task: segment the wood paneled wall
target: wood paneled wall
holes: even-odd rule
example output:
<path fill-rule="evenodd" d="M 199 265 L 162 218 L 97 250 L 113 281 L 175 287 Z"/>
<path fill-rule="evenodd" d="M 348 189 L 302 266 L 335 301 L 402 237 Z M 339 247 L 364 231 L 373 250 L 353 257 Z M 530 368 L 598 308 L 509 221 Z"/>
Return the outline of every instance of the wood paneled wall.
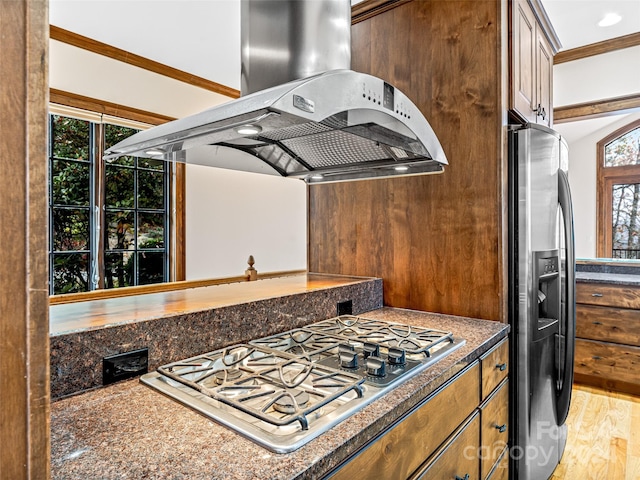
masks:
<path fill-rule="evenodd" d="M 0 2 L 0 30 L 2 34 L 0 54 L 0 224 L 2 231 L 0 256 L 0 479 L 49 478 L 49 385 L 47 247 L 47 176 L 47 136 L 48 58 L 48 10 L 46 1 L 13 0 Z"/>
<path fill-rule="evenodd" d="M 398 87 L 418 105 L 439 137 L 450 164 L 443 174 L 320 185 L 309 187 L 309 270 L 315 272 L 375 276 L 384 279 L 385 305 L 497 320 L 506 320 L 506 249 L 504 228 L 506 206 L 504 141 L 506 137 L 504 92 L 506 88 L 506 7 L 498 0 L 413 0 L 355 24 L 352 28 L 352 69 L 381 77 Z"/>

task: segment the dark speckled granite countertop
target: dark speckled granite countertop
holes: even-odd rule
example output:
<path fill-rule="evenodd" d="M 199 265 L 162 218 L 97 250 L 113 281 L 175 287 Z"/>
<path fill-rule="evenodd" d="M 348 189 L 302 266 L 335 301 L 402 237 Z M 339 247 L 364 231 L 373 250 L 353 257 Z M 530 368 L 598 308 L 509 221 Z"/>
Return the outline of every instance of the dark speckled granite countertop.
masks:
<path fill-rule="evenodd" d="M 576 281 L 582 283 L 596 283 L 600 284 L 604 283 L 608 284 L 632 286 L 640 286 L 640 265 L 626 261 L 602 260 L 595 259 L 591 261 L 582 260 L 577 262 L 576 269 Z"/>
<path fill-rule="evenodd" d="M 383 308 L 362 315 L 371 317 L 447 330 L 466 340 L 466 344 L 425 371 L 411 378 L 383 397 L 296 451 L 288 454 L 275 454 L 141 384 L 135 379 L 60 400 L 51 404 L 52 477 L 59 479 L 245 479 L 295 479 L 320 478 L 364 444 L 463 369 L 507 335 L 508 326 L 495 322 L 397 309 Z"/>
<path fill-rule="evenodd" d="M 578 271 L 576 274 L 576 281 L 582 283 L 589 283 L 608 284 L 632 286 L 640 286 L 640 275 L 636 274 L 605 273 L 601 272 L 590 272 Z"/>

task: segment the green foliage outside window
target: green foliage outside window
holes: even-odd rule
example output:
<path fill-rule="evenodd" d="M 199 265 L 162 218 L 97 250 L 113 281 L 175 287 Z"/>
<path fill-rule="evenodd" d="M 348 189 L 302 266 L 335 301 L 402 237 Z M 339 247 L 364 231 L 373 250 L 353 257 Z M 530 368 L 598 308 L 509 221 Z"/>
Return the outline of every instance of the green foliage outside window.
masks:
<path fill-rule="evenodd" d="M 80 292 L 100 288 L 111 288 L 167 281 L 167 243 L 166 239 L 167 209 L 167 167 L 163 161 L 133 157 L 124 157 L 104 165 L 104 181 L 96 182 L 96 165 L 102 162 L 100 151 L 93 158 L 91 152 L 101 143 L 107 148 L 136 133 L 136 129 L 108 124 L 103 125 L 52 114 L 50 125 L 50 205 L 52 230 L 50 243 L 51 259 L 51 293 L 55 294 Z M 99 243 L 95 237 L 102 234 L 102 251 L 98 251 Z M 98 135 L 103 135 L 104 142 L 95 141 Z M 99 205 L 98 198 L 105 198 L 105 205 Z M 103 195 L 98 191 L 101 184 L 103 189 Z"/>

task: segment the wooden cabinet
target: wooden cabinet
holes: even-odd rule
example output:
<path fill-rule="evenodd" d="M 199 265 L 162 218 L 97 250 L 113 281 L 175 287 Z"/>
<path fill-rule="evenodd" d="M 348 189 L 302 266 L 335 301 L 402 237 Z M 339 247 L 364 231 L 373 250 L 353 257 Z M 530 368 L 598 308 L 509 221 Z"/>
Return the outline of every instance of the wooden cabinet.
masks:
<path fill-rule="evenodd" d="M 482 402 L 480 406 L 481 426 L 481 438 L 479 454 L 481 466 L 481 479 L 488 479 L 496 469 L 500 456 L 508 448 L 509 424 L 509 387 L 508 383 L 509 361 L 509 341 L 503 341 L 481 357 L 482 390 L 481 394 Z M 508 471 L 508 461 L 506 467 Z"/>
<path fill-rule="evenodd" d="M 575 381 L 617 391 L 640 394 L 640 325 L 640 289 L 634 287 L 606 284 L 577 283 L 576 292 L 577 303 L 576 324 Z"/>
<path fill-rule="evenodd" d="M 367 446 L 329 478 L 351 480 L 358 478 L 389 480 L 408 478 L 451 434 L 478 407 L 480 387 L 479 365 L 476 363 L 417 408 Z M 478 445 L 477 438 L 474 445 Z"/>
<path fill-rule="evenodd" d="M 440 390 L 363 448 L 327 478 L 351 480 L 355 478 L 390 480 L 445 478 L 465 478 L 469 480 L 492 478 L 499 469 L 508 471 L 508 462 L 502 463 L 502 455 L 506 449 L 508 436 L 508 341 L 505 340 L 481 357 L 480 361 L 474 364 L 445 385 Z"/>
<path fill-rule="evenodd" d="M 554 34 L 548 31 L 549 27 L 545 28 L 546 14 L 537 1 L 523 0 L 513 0 L 511 14 L 511 84 L 510 107 L 513 112 L 524 121 L 542 124 L 551 128 L 553 109 L 552 97 L 553 57 L 558 48 L 553 49 L 549 38 L 555 38 Z"/>

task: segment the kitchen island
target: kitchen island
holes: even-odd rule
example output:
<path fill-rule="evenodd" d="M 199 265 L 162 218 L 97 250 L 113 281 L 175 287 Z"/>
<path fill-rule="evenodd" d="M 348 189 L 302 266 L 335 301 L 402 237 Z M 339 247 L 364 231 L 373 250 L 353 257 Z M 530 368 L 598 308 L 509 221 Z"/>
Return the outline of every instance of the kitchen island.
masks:
<path fill-rule="evenodd" d="M 640 379 L 637 374 L 640 362 L 640 266 L 635 262 L 608 260 L 578 261 L 576 276 L 576 333 L 575 382 L 626 393 L 640 395 Z"/>
<path fill-rule="evenodd" d="M 496 322 L 391 308 L 382 308 L 361 314 L 365 317 L 446 330 L 465 340 L 466 344 L 422 372 L 410 378 L 385 395 L 294 452 L 286 454 L 273 453 L 149 388 L 134 379 L 53 402 L 51 409 L 52 477 L 70 479 L 100 478 L 105 479 L 128 478 L 189 479 L 285 479 L 322 478 L 421 403 L 458 374 L 474 363 L 507 336 L 509 326 Z M 443 409 L 442 416 L 450 413 Z"/>

